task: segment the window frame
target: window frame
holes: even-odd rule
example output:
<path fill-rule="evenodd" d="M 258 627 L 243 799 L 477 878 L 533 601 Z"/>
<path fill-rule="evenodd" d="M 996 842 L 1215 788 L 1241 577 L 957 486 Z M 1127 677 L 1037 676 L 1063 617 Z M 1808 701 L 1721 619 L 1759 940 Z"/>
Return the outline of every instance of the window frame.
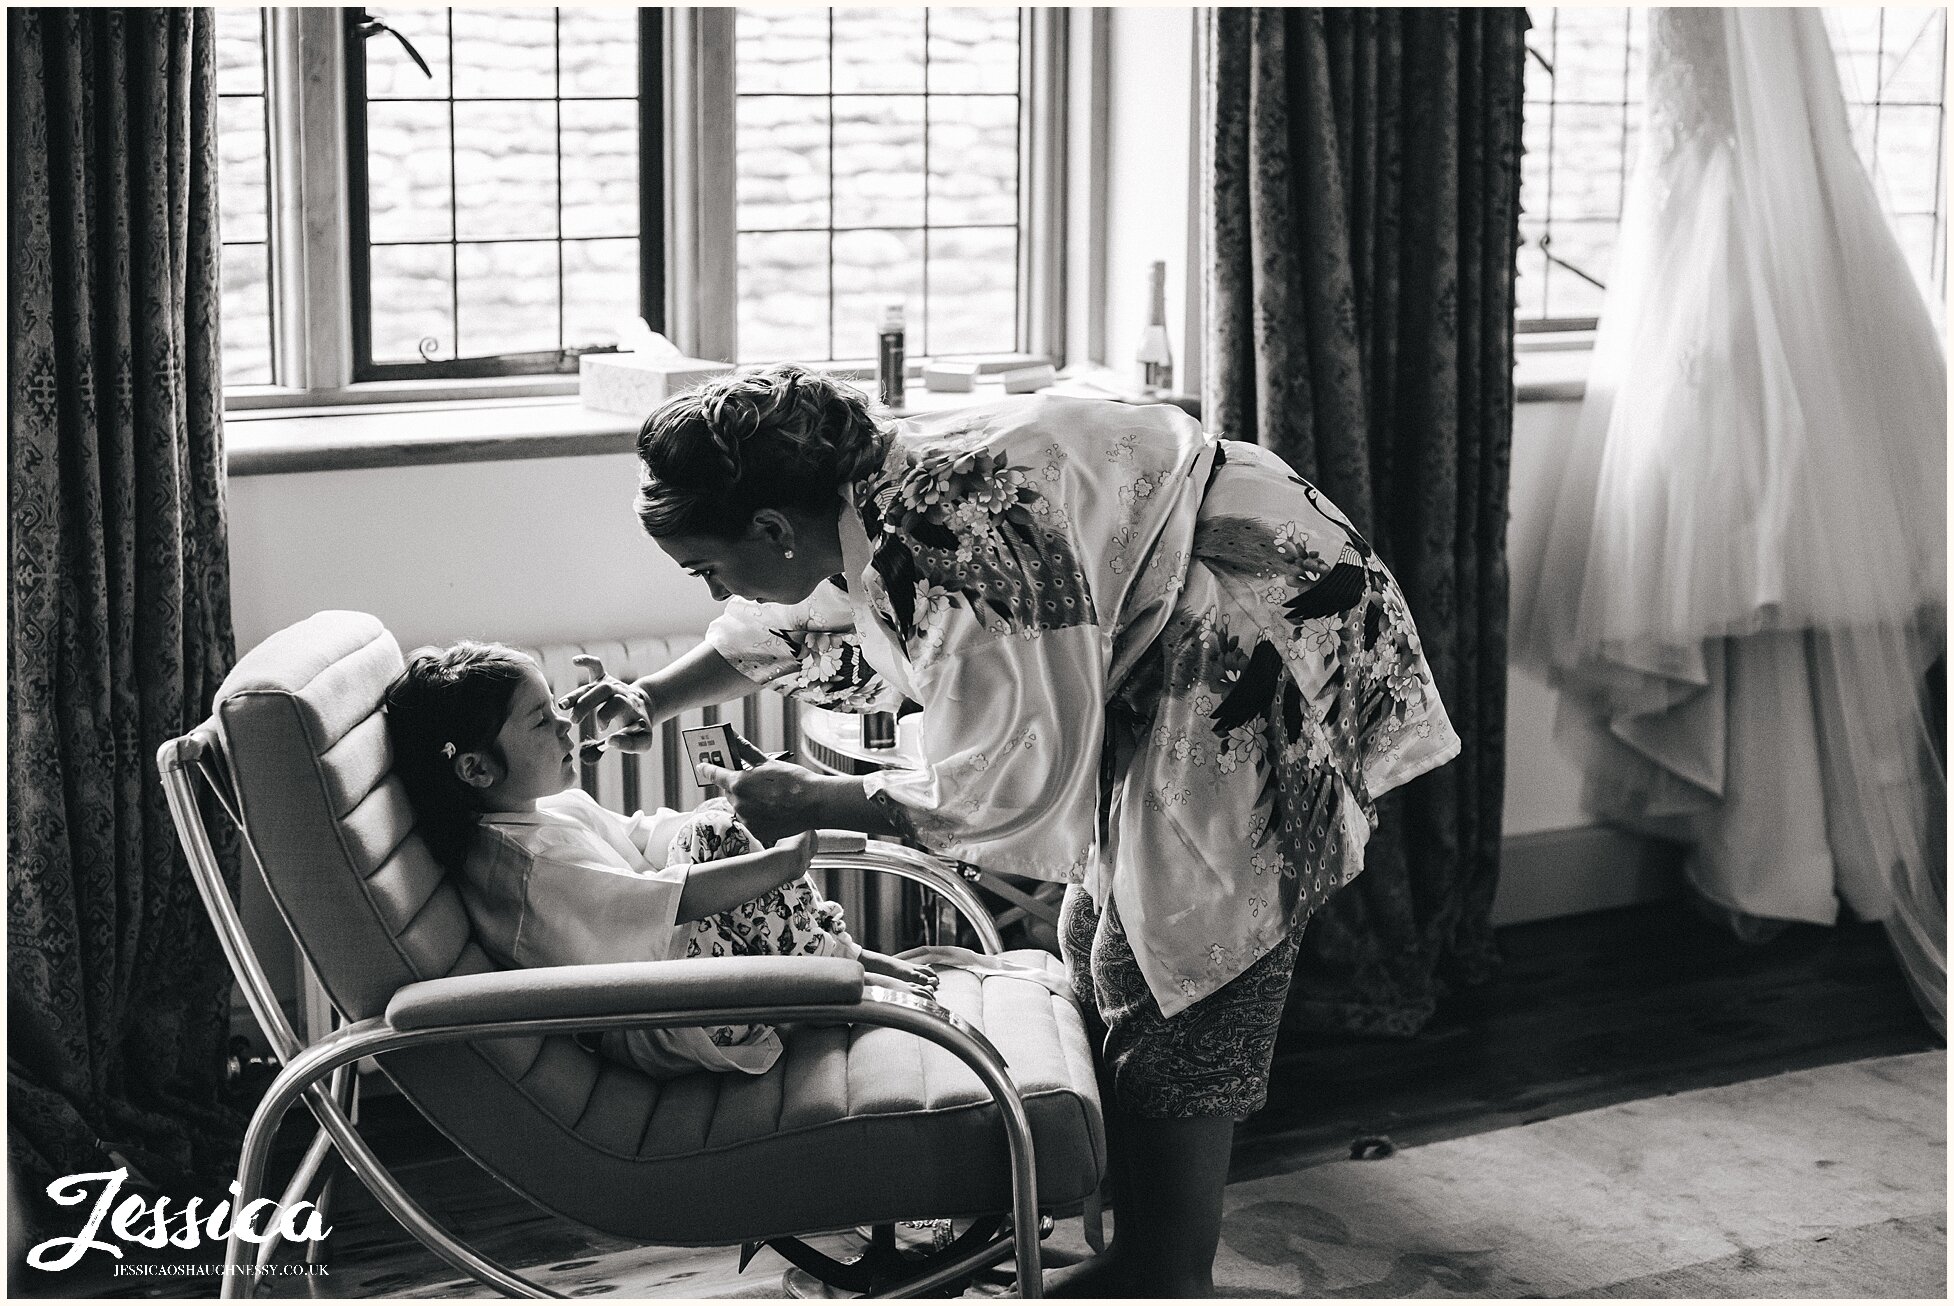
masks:
<path fill-rule="evenodd" d="M 276 384 L 231 386 L 225 392 L 226 412 L 575 395 L 575 372 L 461 377 L 415 375 L 362 379 L 356 375 L 354 265 L 347 96 L 348 19 L 340 6 L 267 9 L 267 143 L 270 159 L 272 346 Z M 679 8 L 644 11 L 661 36 L 656 88 L 662 126 L 661 168 L 640 190 L 658 192 L 665 256 L 657 264 L 665 332 L 682 351 L 697 357 L 732 359 L 736 353 L 735 169 L 715 162 L 732 159 L 734 147 L 734 8 Z M 1018 352 L 983 358 L 985 371 L 1065 358 L 1065 289 L 1066 12 L 1043 7 L 1026 9 L 1020 130 Z M 872 373 L 872 359 L 808 360 L 845 376 Z"/>
<path fill-rule="evenodd" d="M 491 377 L 576 375 L 578 353 L 609 351 L 566 348 L 538 353 L 555 355 L 552 366 L 525 366 L 511 360 L 536 356 L 528 353 L 409 362 L 380 362 L 372 357 L 371 248 L 366 161 L 367 130 L 365 61 L 355 43 L 372 39 L 355 31 L 367 14 L 366 7 L 338 8 L 342 26 L 345 121 L 344 157 L 346 170 L 352 379 L 356 382 L 400 380 L 471 380 Z M 664 329 L 664 240 L 663 25 L 658 9 L 640 8 L 638 14 L 639 189 L 638 241 L 640 246 L 640 314 L 655 331 Z M 462 243 L 453 234 L 449 243 Z"/>

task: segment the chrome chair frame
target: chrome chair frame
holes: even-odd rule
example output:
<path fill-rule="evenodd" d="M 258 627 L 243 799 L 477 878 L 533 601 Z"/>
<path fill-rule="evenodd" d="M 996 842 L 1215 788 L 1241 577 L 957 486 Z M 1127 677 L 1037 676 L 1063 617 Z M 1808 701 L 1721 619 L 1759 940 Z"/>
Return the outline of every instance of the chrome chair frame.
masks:
<path fill-rule="evenodd" d="M 303 1100 L 320 1126 L 282 1195 L 289 1204 L 310 1191 L 332 1151 L 407 1231 L 450 1267 L 509 1296 L 548 1298 L 563 1296 L 496 1262 L 450 1234 L 401 1187 L 357 1131 L 357 1062 L 365 1057 L 432 1043 L 642 1027 L 785 1022 L 858 1023 L 902 1028 L 946 1048 L 972 1069 L 997 1103 L 1004 1124 L 1012 1185 L 1012 1216 L 997 1235 L 950 1263 L 931 1267 L 882 1294 L 900 1298 L 924 1294 L 944 1283 L 1014 1256 L 1020 1295 L 1041 1296 L 1040 1218 L 1033 1137 L 1024 1104 L 1003 1058 L 980 1030 L 928 998 L 868 989 L 853 1003 L 787 1004 L 730 1003 L 651 1012 L 609 1010 L 563 1015 L 558 1002 L 548 1015 L 522 1013 L 523 998 L 546 969 L 466 977 L 479 988 L 486 977 L 507 990 L 508 1017 L 398 1029 L 391 1018 L 402 997 L 437 997 L 458 979 L 438 979 L 407 985 L 396 994 L 387 1014 L 341 1026 L 308 1046 L 292 1027 L 242 926 L 198 804 L 199 781 L 231 820 L 254 867 L 259 864 L 214 718 L 160 748 L 157 761 L 172 818 L 197 888 L 236 981 L 282 1068 L 251 1118 L 243 1145 L 234 1210 L 262 1197 L 272 1141 L 289 1108 Z M 942 895 L 969 921 L 987 953 L 1003 951 L 997 927 L 965 880 L 947 863 L 912 848 L 840 831 L 823 831 L 814 860 L 816 868 L 876 871 L 920 883 Z M 244 1243 L 235 1228 L 227 1250 L 222 1289 L 224 1299 L 250 1295 Z M 275 1234 L 259 1247 L 254 1264 L 262 1269 L 278 1247 Z M 654 985 L 661 962 L 628 967 Z M 330 1199 L 330 1176 L 315 1203 L 323 1211 Z M 750 957 L 749 965 L 790 960 Z"/>

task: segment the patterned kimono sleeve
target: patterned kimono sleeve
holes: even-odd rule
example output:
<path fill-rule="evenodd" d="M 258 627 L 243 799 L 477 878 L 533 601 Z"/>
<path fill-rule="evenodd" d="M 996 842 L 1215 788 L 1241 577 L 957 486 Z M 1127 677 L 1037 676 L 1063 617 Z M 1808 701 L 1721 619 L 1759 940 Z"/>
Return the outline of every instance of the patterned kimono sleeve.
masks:
<path fill-rule="evenodd" d="M 802 670 L 798 644 L 805 641 L 814 596 L 796 605 L 763 604 L 736 596 L 728 600 L 721 614 L 709 624 L 703 640 L 744 676 L 765 686 Z"/>
<path fill-rule="evenodd" d="M 936 853 L 996 871 L 1044 880 L 1076 881 L 1082 878 L 1094 847 L 1104 706 L 1099 627 L 1092 625 L 1002 634 L 984 629 L 960 606 L 944 624 L 942 652 L 919 663 L 917 684 L 925 705 L 924 766 L 918 770 L 880 772 L 864 777 L 865 789 L 903 831 Z"/>
<path fill-rule="evenodd" d="M 748 679 L 823 708 L 859 713 L 897 707 L 902 699 L 864 659 L 845 596 L 824 581 L 807 600 L 795 605 L 764 604 L 737 597 L 729 599 L 721 615 L 709 625 L 704 641 Z"/>

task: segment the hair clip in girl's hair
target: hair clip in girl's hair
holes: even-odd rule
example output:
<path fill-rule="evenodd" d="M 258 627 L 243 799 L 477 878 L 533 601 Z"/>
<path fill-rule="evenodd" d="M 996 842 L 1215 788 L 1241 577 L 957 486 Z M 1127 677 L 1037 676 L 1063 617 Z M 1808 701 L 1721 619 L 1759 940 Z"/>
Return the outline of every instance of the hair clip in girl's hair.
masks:
<path fill-rule="evenodd" d="M 452 742 L 447 742 L 443 744 L 441 751 L 444 757 L 451 759 L 456 755 L 456 745 Z"/>

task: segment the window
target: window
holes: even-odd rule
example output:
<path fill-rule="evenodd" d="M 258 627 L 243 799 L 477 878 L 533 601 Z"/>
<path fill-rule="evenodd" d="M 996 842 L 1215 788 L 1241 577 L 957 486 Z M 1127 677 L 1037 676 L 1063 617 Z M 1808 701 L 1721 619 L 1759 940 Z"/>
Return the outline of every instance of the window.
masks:
<path fill-rule="evenodd" d="M 1627 177 L 1634 163 L 1643 90 L 1646 10 L 1618 8 L 1532 7 L 1527 70 L 1518 320 L 1520 330 L 1590 329 L 1603 301 Z M 1893 8 L 1825 10 L 1860 155 L 1890 207 L 1899 240 L 1930 300 L 1945 297 L 1945 182 L 1940 166 L 1944 111 L 1945 9 Z"/>
<path fill-rule="evenodd" d="M 268 383 L 272 380 L 272 319 L 270 289 L 269 180 L 264 17 L 260 10 L 220 8 L 216 11 L 222 297 L 223 365 L 225 385 Z"/>
<path fill-rule="evenodd" d="M 388 9 L 363 22 L 358 9 L 348 11 L 347 155 L 355 380 L 572 371 L 575 352 L 617 344 L 620 326 L 642 315 L 662 322 L 660 174 L 657 91 L 644 95 L 644 63 L 658 64 L 658 28 L 633 9 Z"/>
<path fill-rule="evenodd" d="M 1022 159 L 1019 149 L 1025 18 L 1016 9 L 740 9 L 737 16 L 736 71 L 738 350 L 741 361 L 804 356 L 814 340 L 828 359 L 872 357 L 882 308 L 890 299 L 903 302 L 911 352 L 936 356 L 1016 351 Z"/>
<path fill-rule="evenodd" d="M 1945 225 L 1945 178 L 1941 167 L 1946 69 L 1946 9 L 1840 7 L 1826 10 L 1828 28 L 1839 60 L 1842 81 L 1860 157 L 1873 173 L 1892 215 L 1899 242 L 1927 295 L 1938 303 L 1946 294 Z"/>
<path fill-rule="evenodd" d="M 1001 356 L 1050 351 L 1061 320 L 1054 255 L 1062 212 L 1028 180 L 1055 192 L 1063 96 L 1062 18 L 1016 9 L 320 9 L 222 10 L 226 396 L 230 407 L 573 392 L 576 353 L 613 344 L 620 324 L 642 314 L 690 352 L 745 361 L 790 357 L 847 364 L 873 357 L 875 327 L 887 299 L 904 300 L 911 353 Z"/>

